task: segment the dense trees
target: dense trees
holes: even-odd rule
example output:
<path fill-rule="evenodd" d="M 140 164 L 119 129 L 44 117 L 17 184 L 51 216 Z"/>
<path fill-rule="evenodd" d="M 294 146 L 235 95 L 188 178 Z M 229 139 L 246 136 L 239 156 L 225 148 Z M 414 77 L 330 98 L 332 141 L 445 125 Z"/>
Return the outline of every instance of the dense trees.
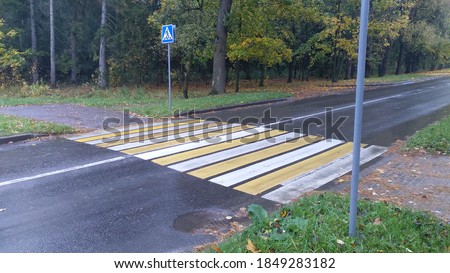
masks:
<path fill-rule="evenodd" d="M 172 74 L 183 91 L 184 97 L 188 98 L 188 85 L 190 80 L 201 81 L 210 84 L 212 94 L 224 92 L 227 86 L 234 84 L 234 90 L 238 93 L 240 78 L 259 79 L 261 86 L 267 76 L 285 78 L 289 83 L 296 79 L 306 80 L 311 76 L 323 77 L 335 82 L 341 79 L 353 77 L 356 64 L 360 0 L 151 0 L 0 0 L 0 84 L 5 85 L 25 81 L 32 83 L 40 81 L 51 84 L 96 82 L 100 87 L 123 85 L 160 84 L 165 81 L 167 55 L 166 48 L 160 42 L 160 29 L 162 24 L 177 24 L 177 42 L 173 45 Z M 440 69 L 450 64 L 450 0 L 371 0 L 367 74 L 382 76 L 388 73 L 408 73 L 425 69 Z"/>

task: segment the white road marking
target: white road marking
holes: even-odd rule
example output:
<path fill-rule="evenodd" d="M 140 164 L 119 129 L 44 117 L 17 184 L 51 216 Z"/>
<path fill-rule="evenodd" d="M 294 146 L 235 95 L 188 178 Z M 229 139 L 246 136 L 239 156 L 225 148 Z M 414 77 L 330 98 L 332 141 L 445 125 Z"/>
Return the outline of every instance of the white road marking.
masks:
<path fill-rule="evenodd" d="M 218 136 L 199 141 L 191 142 L 184 144 L 169 147 L 154 151 L 139 154 L 135 155 L 135 156 L 145 160 L 155 159 L 156 158 L 170 155 L 207 146 L 245 137 L 264 132 L 270 129 L 263 127 L 258 127 L 236 132 L 225 134 Z"/>
<path fill-rule="evenodd" d="M 260 162 L 217 177 L 209 181 L 225 186 L 231 186 L 257 176 L 266 173 L 294 162 L 322 152 L 343 143 L 343 141 L 332 139 L 328 139 L 287 153 Z"/>
<path fill-rule="evenodd" d="M 280 124 L 281 123 L 286 123 L 286 122 L 298 120 L 316 116 L 322 115 L 327 113 L 327 111 L 322 111 L 315 113 L 311 114 L 293 118 L 287 118 L 284 120 L 268 124 L 265 124 L 266 127 Z M 391 99 L 394 98 L 400 97 L 403 95 L 396 95 L 383 98 L 368 101 L 364 102 L 364 105 L 378 102 Z M 339 111 L 353 108 L 356 106 L 354 104 L 346 106 L 337 108 L 333 108 L 333 111 Z"/>
<path fill-rule="evenodd" d="M 370 100 L 363 103 L 365 105 L 367 105 L 384 101 L 405 96 L 415 95 L 428 92 L 430 92 L 433 90 L 423 90 L 425 91 L 413 92 L 409 92 L 401 94 L 394 95 L 382 98 Z M 322 115 L 327 113 L 327 111 L 322 111 L 320 112 L 319 112 L 302 116 L 290 118 L 287 118 L 284 120 L 268 124 L 264 124 L 263 126 L 269 127 L 275 125 L 292 121 L 299 120 L 311 117 Z M 333 111 L 339 111 L 354 108 L 356 104 L 352 104 L 350 105 L 337 108 L 333 108 Z"/>
<path fill-rule="evenodd" d="M 36 175 L 17 179 L 1 182 L 0 183 L 0 187 L 18 183 L 25 182 L 31 180 L 37 179 L 50 176 L 69 172 L 96 166 L 114 162 L 126 159 L 127 158 L 131 158 L 128 156 L 119 156 L 121 157 L 117 157 L 105 160 L 95 162 L 68 168 Z"/>
<path fill-rule="evenodd" d="M 168 121 L 170 122 L 160 122 L 146 123 L 134 125 L 126 126 L 111 127 L 110 129 L 115 130 L 112 132 L 126 132 L 124 131 L 139 129 L 139 128 L 146 129 L 150 127 L 153 127 L 163 125 L 175 124 L 179 123 L 181 124 L 186 121 L 188 121 L 191 119 L 184 119 L 182 120 L 176 120 L 176 122 Z M 98 136 L 112 133 L 103 129 L 99 129 L 101 130 L 96 130 L 90 133 L 77 135 L 69 137 L 66 139 L 72 140 L 76 140 L 85 138 L 90 137 Z"/>
<path fill-rule="evenodd" d="M 109 143 L 118 142 L 121 140 L 130 139 L 136 137 L 145 137 L 144 140 L 151 139 L 154 134 L 163 133 L 163 136 L 170 135 L 177 132 L 177 130 L 188 128 L 193 128 L 197 126 L 210 124 L 210 122 L 195 122 L 197 123 L 192 123 L 177 125 L 172 126 L 159 129 L 152 130 L 148 130 L 147 127 L 143 128 L 139 132 L 131 134 L 121 134 L 116 137 L 109 137 L 96 140 L 89 141 L 83 143 L 94 145 L 105 143 Z M 122 145 L 121 143 L 117 145 Z"/>
<path fill-rule="evenodd" d="M 147 140 L 140 142 L 134 142 L 115 146 L 108 148 L 111 150 L 118 151 L 135 148 L 154 144 L 159 143 L 166 142 L 187 137 L 192 137 L 203 134 L 206 135 L 211 132 L 219 131 L 221 130 L 226 131 L 226 129 L 237 127 L 243 125 L 237 124 L 225 124 L 227 125 L 222 125 L 206 128 L 208 129 L 201 129 L 194 131 L 186 132 L 174 135 L 170 135 L 161 137 L 154 139 Z"/>
<path fill-rule="evenodd" d="M 298 138 L 299 138 L 305 135 L 301 134 L 292 132 L 275 137 L 261 140 L 250 144 L 247 144 L 230 149 L 214 153 L 179 163 L 168 166 L 168 167 L 178 171 L 184 172 L 187 171 L 222 161 L 241 155 L 251 152 L 266 148 Z"/>
<path fill-rule="evenodd" d="M 340 158 L 318 169 L 316 169 L 306 174 L 290 180 L 283 183 L 282 187 L 262 196 L 263 198 L 285 204 L 307 192 L 318 188 L 352 171 L 352 161 L 353 157 L 351 154 Z M 362 165 L 376 158 L 386 152 L 387 148 L 376 146 L 370 146 L 370 147 L 362 149 L 361 154 L 361 160 L 360 164 Z"/>

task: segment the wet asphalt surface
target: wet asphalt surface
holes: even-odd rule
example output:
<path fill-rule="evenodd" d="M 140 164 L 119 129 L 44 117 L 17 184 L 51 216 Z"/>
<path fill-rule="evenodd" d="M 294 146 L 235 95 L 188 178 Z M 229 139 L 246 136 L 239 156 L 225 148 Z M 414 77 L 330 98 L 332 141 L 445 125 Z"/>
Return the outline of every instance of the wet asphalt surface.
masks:
<path fill-rule="evenodd" d="M 0 252 L 162 252 L 191 252 L 194 246 L 204 244 L 216 240 L 213 236 L 191 232 L 209 223 L 188 223 L 184 226 L 175 226 L 177 219 L 201 212 L 211 215 L 217 213 L 223 217 L 232 216 L 241 208 L 253 203 L 262 205 L 269 209 L 274 209 L 274 203 L 229 189 L 134 157 L 130 157 L 120 161 L 29 181 L 0 187 L 0 208 L 5 210 L 0 213 Z M 122 154 L 84 144 L 59 139 L 58 140 L 0 146 L 1 162 L 1 181 L 29 176 L 116 157 Z"/>
<path fill-rule="evenodd" d="M 228 214 L 232 216 L 242 207 L 256 202 L 270 210 L 276 208 L 274 203 L 202 180 L 137 158 L 128 157 L 122 160 L 69 172 L 38 178 L 15 184 L 0 186 L 0 252 L 191 252 L 194 246 L 214 241 L 214 237 L 205 233 L 195 231 L 195 227 L 208 227 L 208 216 L 223 217 Z M 446 78 L 413 84 L 390 87 L 367 92 L 362 142 L 386 146 L 398 139 L 402 139 L 429 124 L 450 113 L 450 79 Z M 36 175 L 117 157 L 124 154 L 62 139 L 0 145 L 0 182 Z M 352 136 L 354 95 L 341 95 L 255 107 L 203 114 L 203 118 L 215 116 L 225 120 L 231 117 L 262 117 L 265 110 L 271 109 L 273 119 L 266 123 L 278 122 L 282 118 L 295 118 L 294 122 L 283 127 L 288 130 L 303 129 L 305 121 L 319 123 L 326 120 L 324 112 L 326 107 L 334 107 L 332 123 L 342 117 L 348 117 L 339 128 L 341 132 L 334 136 L 351 140 Z M 309 133 L 326 135 L 326 125 L 316 126 L 311 124 Z M 274 129 L 281 124 L 273 124 Z"/>
<path fill-rule="evenodd" d="M 365 92 L 365 102 L 363 118 L 362 141 L 367 144 L 385 146 L 389 146 L 397 140 L 403 140 L 428 125 L 450 114 L 450 78 L 442 78 L 433 80 L 385 87 Z M 261 124 L 274 124 L 269 127 L 293 131 L 299 131 L 311 135 L 315 134 L 335 138 L 352 141 L 353 137 L 355 94 L 327 96 L 299 101 L 294 101 L 278 103 L 268 106 L 262 106 L 210 113 L 201 114 L 201 118 L 216 118 L 222 120 L 240 121 L 246 123 L 256 120 Z M 331 109 L 327 118 L 327 108 Z"/>

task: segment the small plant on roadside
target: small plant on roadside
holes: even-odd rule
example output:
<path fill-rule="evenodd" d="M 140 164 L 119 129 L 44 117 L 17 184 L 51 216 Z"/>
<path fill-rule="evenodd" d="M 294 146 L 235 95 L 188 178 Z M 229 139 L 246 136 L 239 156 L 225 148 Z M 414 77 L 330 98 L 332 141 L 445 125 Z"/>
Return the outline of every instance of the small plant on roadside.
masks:
<path fill-rule="evenodd" d="M 269 215 L 265 209 L 258 205 L 250 205 L 248 209 L 249 216 L 252 221 L 254 226 L 260 227 L 259 235 L 269 240 L 282 240 L 289 236 L 289 234 L 296 234 L 304 231 L 308 223 L 308 221 L 299 217 L 293 216 L 288 209 L 283 209 L 275 213 L 273 217 L 269 217 Z"/>
<path fill-rule="evenodd" d="M 284 253 L 288 252 L 339 253 L 367 252 L 378 253 L 387 252 L 391 253 L 406 252 L 449 252 L 450 242 L 449 236 L 450 226 L 430 214 L 397 207 L 386 203 L 360 200 L 358 210 L 358 236 L 354 238 L 348 236 L 348 216 L 349 200 L 348 196 L 342 196 L 330 193 L 324 193 L 304 197 L 293 203 L 286 206 L 271 214 L 259 205 L 249 205 L 248 210 L 249 217 L 254 223 L 241 233 L 236 234 L 219 244 L 218 248 L 222 252 L 238 253 L 242 252 L 265 253 Z"/>
<path fill-rule="evenodd" d="M 30 85 L 25 82 L 24 82 L 21 88 L 20 92 L 20 96 L 23 97 L 30 97 L 35 98 L 47 95 L 50 93 L 50 87 L 47 85 L 43 83 L 39 83 L 33 84 Z"/>

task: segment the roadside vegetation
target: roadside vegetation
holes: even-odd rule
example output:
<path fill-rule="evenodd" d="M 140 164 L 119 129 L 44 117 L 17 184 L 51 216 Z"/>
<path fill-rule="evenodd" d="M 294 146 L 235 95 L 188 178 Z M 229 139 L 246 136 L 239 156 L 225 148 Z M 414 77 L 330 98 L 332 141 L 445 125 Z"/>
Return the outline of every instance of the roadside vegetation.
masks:
<path fill-rule="evenodd" d="M 59 124 L 39 121 L 36 121 L 31 119 L 21 118 L 10 116 L 0 115 L 0 136 L 7 136 L 19 134 L 31 133 L 42 134 L 57 135 L 75 133 L 75 129 L 68 126 Z"/>
<path fill-rule="evenodd" d="M 25 84 L 6 87 L 0 87 L 0 106 L 11 106 L 37 104 L 72 103 L 95 107 L 104 107 L 118 110 L 129 109 L 134 113 L 142 116 L 155 117 L 169 116 L 168 107 L 168 98 L 166 86 L 156 86 L 146 85 L 135 87 L 121 87 L 105 89 L 100 89 L 94 85 L 62 86 L 52 89 L 44 83 L 36 84 Z M 276 99 L 295 97 L 296 99 L 346 92 L 354 90 L 355 80 L 347 80 L 336 83 L 332 83 L 324 79 L 312 78 L 308 81 L 297 81 L 287 84 L 283 79 L 268 79 L 265 87 L 260 87 L 257 81 L 242 81 L 240 93 L 232 92 L 216 96 L 209 95 L 209 86 L 198 82 L 193 88 L 188 99 L 184 99 L 181 88 L 174 86 L 173 103 L 173 111 L 183 112 L 193 110 L 202 110 L 220 107 L 239 105 Z M 399 82 L 412 81 L 439 76 L 450 76 L 450 69 L 431 72 L 422 72 L 403 75 L 389 75 L 382 77 L 367 78 L 368 87 Z"/>
<path fill-rule="evenodd" d="M 269 215 L 263 208 L 257 205 L 249 205 L 248 212 L 253 224 L 242 232 L 233 235 L 218 245 L 208 250 L 212 252 L 241 253 L 250 252 L 273 253 L 352 253 L 356 252 L 369 253 L 450 252 L 450 225 L 427 213 L 396 207 L 386 203 L 360 200 L 358 208 L 358 238 L 348 238 L 348 219 L 349 197 L 328 193 L 306 196 L 291 204 L 281 208 L 273 214 Z"/>
<path fill-rule="evenodd" d="M 418 150 L 422 149 L 432 153 L 450 155 L 450 117 L 448 117 L 419 131 L 407 140 L 405 146 L 405 150 Z"/>
<path fill-rule="evenodd" d="M 12 87 L 6 89 L 0 93 L 0 106 L 14 106 L 19 105 L 42 104 L 74 103 L 94 107 L 105 107 L 121 111 L 126 108 L 139 115 L 158 118 L 156 117 L 170 116 L 168 108 L 168 98 L 167 91 L 161 88 L 143 87 L 130 87 L 112 88 L 103 90 L 96 87 L 87 85 L 76 87 L 65 87 L 58 89 L 51 89 L 44 85 L 25 85 Z M 206 88 L 200 88 L 196 91 L 193 91 L 190 99 L 183 99 L 182 94 L 174 94 L 173 99 L 173 111 L 181 111 L 200 110 L 235 105 L 239 105 L 252 102 L 258 102 L 276 99 L 287 98 L 291 96 L 288 92 L 266 90 L 268 91 L 249 90 L 244 92 L 227 94 L 216 96 L 208 96 Z"/>

